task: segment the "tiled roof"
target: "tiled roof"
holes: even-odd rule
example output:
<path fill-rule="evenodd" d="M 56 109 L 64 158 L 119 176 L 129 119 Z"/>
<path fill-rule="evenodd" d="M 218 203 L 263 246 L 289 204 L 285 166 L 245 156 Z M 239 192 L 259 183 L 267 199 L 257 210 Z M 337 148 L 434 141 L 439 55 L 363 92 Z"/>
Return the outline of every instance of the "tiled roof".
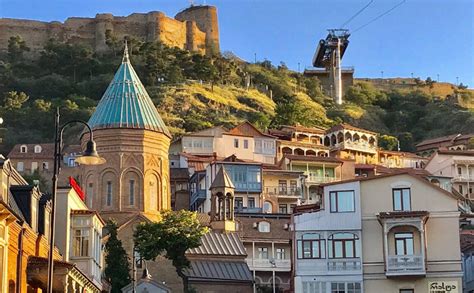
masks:
<path fill-rule="evenodd" d="M 220 233 L 211 231 L 211 232 L 205 234 L 201 239 L 201 245 L 197 248 L 189 249 L 186 254 L 195 255 L 202 255 L 225 256 L 247 256 L 245 249 L 239 237 L 236 233 Z"/>
<path fill-rule="evenodd" d="M 171 138 L 171 135 L 144 87 L 132 66 L 129 59 L 127 47 L 126 45 L 122 62 L 114 77 L 100 101 L 95 111 L 88 122 L 93 129 L 112 128 L 128 128 L 145 129 L 160 132 Z"/>
<path fill-rule="evenodd" d="M 474 156 L 474 150 L 440 150 L 439 149 L 438 154 L 455 155 L 472 156 Z"/>
<path fill-rule="evenodd" d="M 446 142 L 453 140 L 455 138 L 461 134 L 453 134 L 451 135 L 440 137 L 434 138 L 425 140 L 417 144 L 416 147 L 437 143 Z"/>
<path fill-rule="evenodd" d="M 260 137 L 264 137 L 275 138 L 274 136 L 267 134 L 266 134 L 262 132 L 254 126 L 254 125 L 247 121 L 246 121 L 228 131 L 226 134 L 236 135 L 239 136 Z"/>
<path fill-rule="evenodd" d="M 185 274 L 188 276 L 189 280 L 196 281 L 207 281 L 205 282 L 220 281 L 249 282 L 253 282 L 253 278 L 246 262 L 230 261 L 204 260 L 190 260 L 190 267 L 185 270 Z"/>
<path fill-rule="evenodd" d="M 189 172 L 188 168 L 170 168 L 170 177 L 172 180 L 181 179 L 189 179 Z"/>
<path fill-rule="evenodd" d="M 290 126 L 288 125 L 284 125 L 280 128 L 289 128 L 298 131 L 315 133 L 316 134 L 324 134 L 325 130 L 324 128 L 318 127 L 307 127 L 299 125 Z"/>
<path fill-rule="evenodd" d="M 291 237 L 291 233 L 287 226 L 284 226 L 290 224 L 291 219 L 291 215 L 287 214 L 283 215 L 267 214 L 252 215 L 240 214 L 236 218 L 236 220 L 239 224 L 239 233 L 244 242 L 249 240 L 262 239 L 271 239 L 277 241 L 286 242 L 288 243 Z M 258 229 L 258 223 L 263 221 L 270 223 L 270 232 L 260 232 Z M 253 226 L 257 222 L 257 227 Z"/>
<path fill-rule="evenodd" d="M 335 132 L 336 131 L 345 129 L 357 131 L 363 132 L 375 135 L 377 135 L 377 133 L 375 132 L 360 128 L 356 127 L 346 123 L 342 123 L 337 125 L 336 125 L 328 129 L 326 132 L 327 133 Z"/>

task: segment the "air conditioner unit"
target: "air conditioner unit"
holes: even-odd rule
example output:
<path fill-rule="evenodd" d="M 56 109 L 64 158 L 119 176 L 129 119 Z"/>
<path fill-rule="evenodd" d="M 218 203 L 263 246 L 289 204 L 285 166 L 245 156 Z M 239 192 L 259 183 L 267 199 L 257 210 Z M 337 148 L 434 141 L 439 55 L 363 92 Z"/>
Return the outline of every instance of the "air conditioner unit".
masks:
<path fill-rule="evenodd" d="M 287 230 L 289 229 L 289 224 L 287 223 L 285 223 L 283 227 L 286 231 Z"/>
<path fill-rule="evenodd" d="M 258 228 L 258 223 L 256 222 L 253 223 L 253 228 L 256 228 L 254 229 Z"/>

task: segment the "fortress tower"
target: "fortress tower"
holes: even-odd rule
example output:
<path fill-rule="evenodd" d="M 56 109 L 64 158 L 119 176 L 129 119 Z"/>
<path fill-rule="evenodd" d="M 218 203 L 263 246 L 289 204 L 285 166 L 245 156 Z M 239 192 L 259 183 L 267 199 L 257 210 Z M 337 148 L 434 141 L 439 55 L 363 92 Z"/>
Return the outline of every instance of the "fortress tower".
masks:
<path fill-rule="evenodd" d="M 120 222 L 137 215 L 141 215 L 156 221 L 159 210 L 170 209 L 169 170 L 168 153 L 171 136 L 130 62 L 126 45 L 122 62 L 119 68 L 90 119 L 89 123 L 94 132 L 94 138 L 97 144 L 98 151 L 107 161 L 104 165 L 94 166 L 83 166 L 81 181 L 88 197 L 87 205 L 100 212 L 104 218 L 114 218 Z M 84 134 L 82 141 L 83 145 L 89 140 L 88 135 Z"/>

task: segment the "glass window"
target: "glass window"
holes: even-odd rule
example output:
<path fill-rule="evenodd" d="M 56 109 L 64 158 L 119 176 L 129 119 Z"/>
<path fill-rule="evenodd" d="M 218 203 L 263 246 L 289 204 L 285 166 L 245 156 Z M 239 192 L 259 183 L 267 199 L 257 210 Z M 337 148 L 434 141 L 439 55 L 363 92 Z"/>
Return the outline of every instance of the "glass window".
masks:
<path fill-rule="evenodd" d="M 285 249 L 283 248 L 277 248 L 276 251 L 276 259 L 281 260 L 285 259 L 286 258 L 285 255 Z"/>
<path fill-rule="evenodd" d="M 354 191 L 332 191 L 334 192 L 330 192 L 330 211 L 333 212 L 354 212 L 355 210 L 354 195 Z"/>
<path fill-rule="evenodd" d="M 106 199 L 106 204 L 107 206 L 111 206 L 112 202 L 112 183 L 111 181 L 107 181 L 107 188 L 106 192 L 107 190 Z"/>
<path fill-rule="evenodd" d="M 23 145 L 20 147 L 20 153 L 27 153 L 27 146 Z"/>
<path fill-rule="evenodd" d="M 243 198 L 241 197 L 235 197 L 234 200 L 234 204 L 236 209 L 241 210 L 243 207 Z"/>
<path fill-rule="evenodd" d="M 135 192 L 135 182 L 134 180 L 130 180 L 129 183 L 129 205 L 134 205 L 134 201 L 135 195 L 134 190 Z"/>
<path fill-rule="evenodd" d="M 394 211 L 410 211 L 411 209 L 411 201 L 410 188 L 400 188 L 396 189 L 393 189 L 393 207 Z"/>
<path fill-rule="evenodd" d="M 239 140 L 238 139 L 234 139 L 234 147 L 237 148 L 239 147 Z"/>
<path fill-rule="evenodd" d="M 285 180 L 279 180 L 278 182 L 278 186 L 279 194 L 286 194 L 287 192 L 287 181 Z"/>
<path fill-rule="evenodd" d="M 42 165 L 42 169 L 44 170 L 48 170 L 49 169 L 49 165 L 48 162 L 43 162 Z"/>
<path fill-rule="evenodd" d="M 248 208 L 255 208 L 255 198 L 253 197 L 248 197 L 248 205 L 247 203 Z"/>
<path fill-rule="evenodd" d="M 258 258 L 261 259 L 268 259 L 268 248 L 266 247 L 258 247 Z"/>
<path fill-rule="evenodd" d="M 324 243 L 326 242 L 322 239 L 320 235 L 315 233 L 310 233 L 308 234 L 304 234 L 301 239 L 298 240 L 298 258 L 307 259 L 317 259 L 326 257 L 324 252 L 325 248 Z"/>
<path fill-rule="evenodd" d="M 355 234 L 349 233 L 337 233 L 331 235 L 328 239 L 328 250 L 329 258 L 354 258 L 358 257 L 357 248 L 358 243 L 359 239 Z"/>
<path fill-rule="evenodd" d="M 414 293 L 414 289 L 401 289 L 400 288 L 399 293 Z"/>
<path fill-rule="evenodd" d="M 296 208 L 297 205 L 295 204 L 290 204 L 290 213 L 293 213 L 295 208 Z"/>
<path fill-rule="evenodd" d="M 40 147 L 42 146 L 36 145 L 34 148 L 34 153 L 41 153 L 42 148 Z"/>
<path fill-rule="evenodd" d="M 38 162 L 32 162 L 31 165 L 31 171 L 32 173 L 38 169 Z"/>
<path fill-rule="evenodd" d="M 460 167 L 458 167 L 457 171 L 458 169 L 458 175 L 462 175 L 462 168 Z"/>
<path fill-rule="evenodd" d="M 331 283 L 331 293 L 346 293 L 345 288 L 345 283 L 341 282 L 337 282 L 339 283 Z"/>
<path fill-rule="evenodd" d="M 361 283 L 347 283 L 347 293 L 360 293 L 361 291 Z"/>
<path fill-rule="evenodd" d="M 279 204 L 279 213 L 286 214 L 288 213 L 287 204 Z"/>
<path fill-rule="evenodd" d="M 74 256 L 79 257 L 85 257 L 89 256 L 89 229 L 77 229 L 74 231 L 73 246 L 73 250 Z"/>
<path fill-rule="evenodd" d="M 395 251 L 396 255 L 413 255 L 414 253 L 414 244 L 413 233 L 395 233 Z"/>
<path fill-rule="evenodd" d="M 244 141 L 244 149 L 248 149 L 249 143 L 248 145 L 248 141 L 246 138 Z"/>
<path fill-rule="evenodd" d="M 22 162 L 18 162 L 17 165 L 17 171 L 22 172 L 24 171 L 24 163 Z"/>
<path fill-rule="evenodd" d="M 258 223 L 258 230 L 259 232 L 263 232 L 267 233 L 270 232 L 270 223 L 265 221 L 262 221 Z"/>
<path fill-rule="evenodd" d="M 266 201 L 265 200 L 263 207 L 263 212 L 266 213 L 272 213 L 272 204 L 270 202 Z"/>

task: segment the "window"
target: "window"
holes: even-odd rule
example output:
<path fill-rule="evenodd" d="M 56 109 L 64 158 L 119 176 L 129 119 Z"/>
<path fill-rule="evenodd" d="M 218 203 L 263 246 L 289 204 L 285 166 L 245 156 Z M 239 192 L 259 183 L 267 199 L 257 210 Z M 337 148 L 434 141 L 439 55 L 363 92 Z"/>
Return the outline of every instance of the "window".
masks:
<path fill-rule="evenodd" d="M 263 212 L 266 213 L 272 213 L 272 204 L 270 202 L 266 201 L 265 201 L 263 205 Z"/>
<path fill-rule="evenodd" d="M 68 165 L 69 167 L 73 167 L 77 165 L 75 161 L 75 158 L 69 158 L 68 161 Z"/>
<path fill-rule="evenodd" d="M 238 139 L 234 139 L 234 146 L 235 148 L 239 148 L 239 140 Z"/>
<path fill-rule="evenodd" d="M 357 248 L 358 242 L 358 238 L 355 234 L 349 233 L 337 233 L 331 235 L 328 239 L 328 252 L 329 258 L 354 258 L 358 257 Z"/>
<path fill-rule="evenodd" d="M 27 153 L 27 146 L 26 145 L 22 145 L 20 148 L 20 153 Z"/>
<path fill-rule="evenodd" d="M 295 195 L 297 191 L 297 181 L 295 180 L 290 180 L 290 191 L 291 195 Z"/>
<path fill-rule="evenodd" d="M 240 210 L 241 209 L 243 208 L 243 198 L 241 197 L 235 197 L 234 202 L 235 208 Z"/>
<path fill-rule="evenodd" d="M 394 211 L 410 211 L 411 209 L 411 201 L 410 188 L 397 188 L 399 189 L 394 189 L 392 190 L 393 194 L 393 207 Z"/>
<path fill-rule="evenodd" d="M 314 259 L 325 258 L 325 241 L 319 234 L 313 233 L 309 233 L 303 235 L 297 242 L 298 247 L 297 251 L 297 255 L 299 259 Z"/>
<path fill-rule="evenodd" d="M 135 180 L 130 180 L 129 183 L 129 205 L 134 205 L 135 191 L 134 193 L 135 189 Z"/>
<path fill-rule="evenodd" d="M 331 293 L 361 293 L 361 283 L 354 283 L 335 282 L 331 283 Z"/>
<path fill-rule="evenodd" d="M 247 202 L 248 209 L 249 208 L 255 208 L 255 198 L 253 197 L 248 197 Z"/>
<path fill-rule="evenodd" d="M 261 259 L 268 259 L 268 248 L 266 247 L 258 247 L 258 258 Z"/>
<path fill-rule="evenodd" d="M 18 162 L 17 165 L 17 171 L 22 172 L 24 171 L 24 163 L 22 162 Z"/>
<path fill-rule="evenodd" d="M 413 233 L 395 233 L 395 254 L 398 255 L 413 255 L 414 253 L 414 244 Z"/>
<path fill-rule="evenodd" d="M 89 209 L 91 206 L 92 208 L 93 191 L 93 183 L 89 183 L 86 191 L 86 198 L 87 200 Z"/>
<path fill-rule="evenodd" d="M 42 169 L 44 170 L 48 170 L 49 169 L 49 165 L 48 162 L 43 162 L 42 165 Z"/>
<path fill-rule="evenodd" d="M 286 214 L 288 213 L 287 204 L 279 204 L 279 213 Z"/>
<path fill-rule="evenodd" d="M 460 167 L 457 168 L 458 174 L 458 175 L 462 175 L 462 168 Z"/>
<path fill-rule="evenodd" d="M 106 197 L 106 204 L 107 206 L 111 206 L 112 202 L 112 183 L 111 181 L 107 181 L 107 188 L 106 192 L 107 190 Z"/>
<path fill-rule="evenodd" d="M 38 162 L 32 162 L 31 165 L 31 171 L 32 173 L 36 171 L 38 168 Z"/>
<path fill-rule="evenodd" d="M 401 289 L 400 288 L 399 293 L 414 293 L 414 289 Z"/>
<path fill-rule="evenodd" d="M 258 231 L 261 232 L 267 233 L 270 232 L 270 223 L 265 221 L 262 221 L 258 223 Z"/>
<path fill-rule="evenodd" d="M 330 192 L 330 212 L 354 212 L 355 210 L 354 195 L 354 191 L 332 191 L 334 192 Z"/>
<path fill-rule="evenodd" d="M 40 145 L 35 145 L 34 149 L 34 153 L 41 153 L 42 149 Z"/>
<path fill-rule="evenodd" d="M 361 284 L 359 283 L 347 283 L 347 291 L 345 292 L 350 293 L 361 293 Z"/>
<path fill-rule="evenodd" d="M 295 204 L 290 204 L 290 213 L 293 213 L 295 208 L 296 208 L 297 205 Z"/>
<path fill-rule="evenodd" d="M 248 149 L 248 144 L 249 146 L 248 141 L 246 138 L 244 141 L 244 149 Z"/>
<path fill-rule="evenodd" d="M 461 185 L 459 185 L 459 194 L 460 192 L 463 196 L 463 186 Z"/>
<path fill-rule="evenodd" d="M 285 255 L 285 249 L 283 248 L 276 248 L 276 259 L 280 260 L 284 260 L 286 258 Z"/>
<path fill-rule="evenodd" d="M 85 229 L 75 229 L 74 233 L 73 246 L 73 250 L 74 256 L 79 257 L 85 257 L 89 256 L 89 229 L 87 228 Z"/>
<path fill-rule="evenodd" d="M 287 181 L 285 180 L 279 180 L 278 182 L 278 186 L 279 194 L 286 194 L 287 192 Z"/>

